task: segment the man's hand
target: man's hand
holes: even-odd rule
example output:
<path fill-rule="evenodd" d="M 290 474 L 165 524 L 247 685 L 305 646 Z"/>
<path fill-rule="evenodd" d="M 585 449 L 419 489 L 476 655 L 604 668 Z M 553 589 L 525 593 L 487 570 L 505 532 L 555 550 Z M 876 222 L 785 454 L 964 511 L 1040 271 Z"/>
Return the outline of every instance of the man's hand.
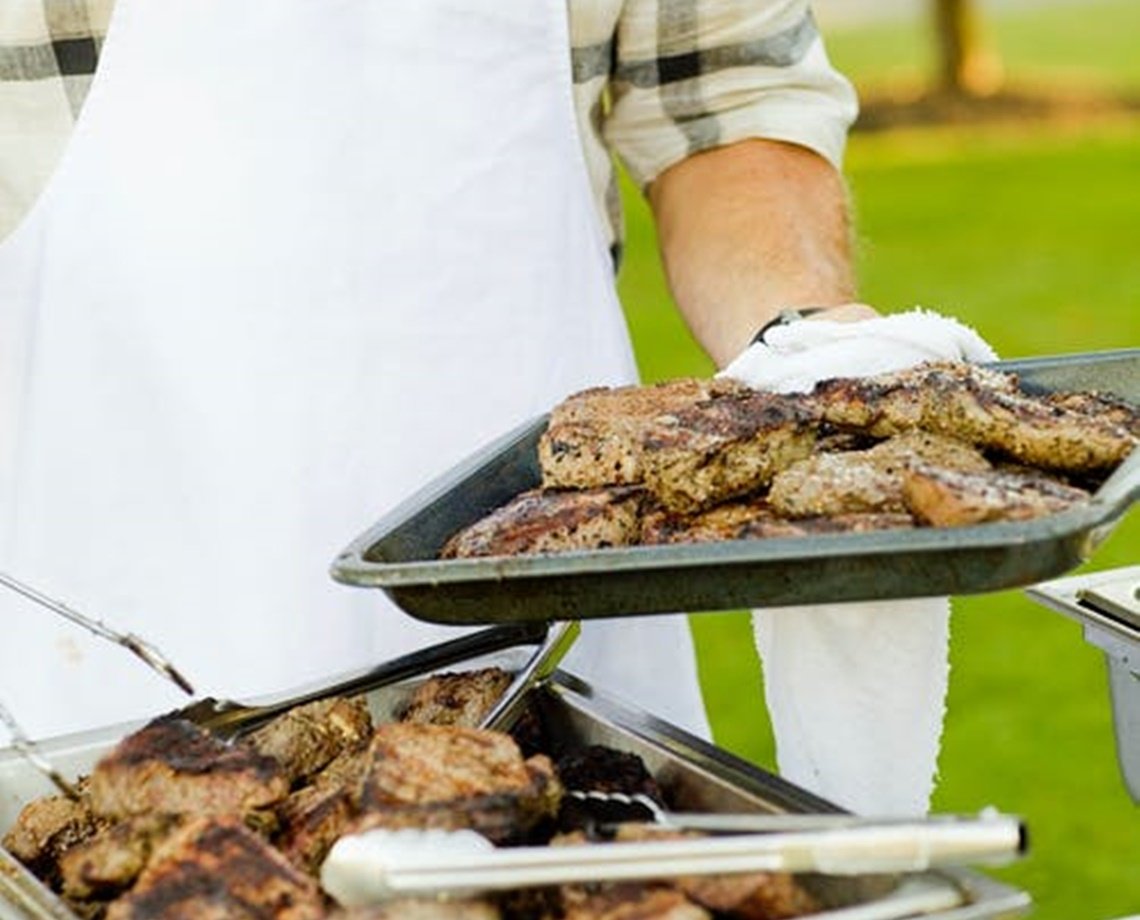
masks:
<path fill-rule="evenodd" d="M 821 156 L 803 147 L 773 141 L 751 140 L 697 154 L 664 171 L 650 187 L 648 197 L 656 218 L 661 250 L 672 293 L 695 336 L 720 368 L 744 350 L 758 330 L 783 309 L 794 307 L 837 307 L 822 315 L 839 322 L 876 316 L 872 308 L 854 302 L 845 184 L 836 169 Z"/>

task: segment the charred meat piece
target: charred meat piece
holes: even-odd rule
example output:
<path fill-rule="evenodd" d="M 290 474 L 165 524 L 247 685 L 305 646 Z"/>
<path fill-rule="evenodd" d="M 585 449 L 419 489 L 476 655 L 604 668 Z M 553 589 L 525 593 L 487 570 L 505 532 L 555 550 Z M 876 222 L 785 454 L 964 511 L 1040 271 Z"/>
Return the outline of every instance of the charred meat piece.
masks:
<path fill-rule="evenodd" d="M 940 469 L 930 466 L 917 466 L 905 472 L 904 491 L 908 506 L 916 518 L 935 526 L 961 526 L 986 522 L 1026 520 L 1061 511 L 1088 499 L 1089 493 L 1042 474 L 1001 471 L 974 473 Z"/>
<path fill-rule="evenodd" d="M 560 781 L 569 794 L 564 795 L 556 824 L 562 833 L 582 830 L 589 835 L 608 839 L 608 827 L 624 821 L 644 819 L 648 813 L 645 805 L 618 797 L 646 796 L 664 808 L 666 803 L 662 790 L 639 756 L 600 745 L 593 745 L 560 758 L 556 766 Z"/>
<path fill-rule="evenodd" d="M 364 746 L 370 737 L 372 729 L 371 717 L 364 698 L 350 699 L 339 697 L 314 702 L 293 708 L 247 736 L 241 742 L 260 754 L 277 760 L 291 784 L 307 780 L 325 767 L 344 751 Z"/>
<path fill-rule="evenodd" d="M 1124 428 L 1136 438 L 1140 438 L 1140 409 L 1124 400 L 1113 395 L 1096 391 L 1085 392 L 1053 392 L 1043 398 L 1047 404 L 1084 415 L 1097 418 Z"/>
<path fill-rule="evenodd" d="M 543 819 L 555 815 L 562 792 L 550 760 L 542 754 L 524 760 L 514 739 L 503 733 L 461 727 L 392 723 L 378 727 L 369 750 L 370 761 L 360 797 L 361 818 L 354 829 L 415 827 L 472 828 L 498 843 L 521 837 Z"/>
<path fill-rule="evenodd" d="M 744 920 L 783 920 L 802 916 L 819 910 L 820 906 L 789 872 L 751 872 L 719 875 L 685 876 L 671 882 L 693 901 L 715 912 Z M 635 842 L 649 840 L 697 838 L 700 834 L 681 832 L 652 825 L 628 823 L 618 826 L 614 839 L 618 842 Z"/>
<path fill-rule="evenodd" d="M 561 890 L 561 920 L 713 920 L 710 913 L 687 898 L 684 893 L 672 886 L 637 883 L 617 883 L 594 886 L 564 886 Z"/>
<path fill-rule="evenodd" d="M 466 672 L 434 675 L 417 687 L 399 714 L 400 721 L 428 724 L 477 727 L 484 716 L 488 714 L 512 682 L 511 674 L 500 668 L 487 668 Z"/>
<path fill-rule="evenodd" d="M 123 740 L 96 764 L 89 783 L 93 811 L 102 816 L 121 818 L 140 814 L 239 815 L 279 802 L 288 793 L 289 781 L 276 760 L 241 745 L 229 746 L 187 720 L 159 718 Z"/>
<path fill-rule="evenodd" d="M 745 502 L 728 502 L 696 515 L 679 515 L 660 510 L 646 514 L 643 521 L 642 542 L 649 545 L 704 542 L 745 539 L 763 539 L 783 537 L 800 537 L 830 533 L 856 533 L 913 527 L 916 523 L 908 512 L 848 513 L 792 520 L 776 514 L 765 498 Z"/>
<path fill-rule="evenodd" d="M 976 448 L 955 439 L 927 432 L 917 431 L 896 436 L 864 451 L 819 454 L 798 462 L 776 475 L 769 491 L 768 500 L 774 511 L 781 516 L 795 518 L 856 513 L 907 513 L 902 484 L 903 473 L 908 466 L 920 462 L 948 469 L 979 471 L 989 469 L 990 465 Z"/>
<path fill-rule="evenodd" d="M 1136 444 L 1138 439 L 1118 424 L 1019 392 L 1016 377 L 957 362 L 933 362 L 907 370 L 866 378 L 842 378 L 820 382 L 811 394 L 823 416 L 829 423 L 862 429 L 882 437 L 918 428 L 961 439 L 983 449 L 996 451 L 1020 461 L 1044 469 L 1074 473 L 1110 469 L 1123 460 Z"/>
<path fill-rule="evenodd" d="M 303 871 L 315 875 L 334 842 L 344 833 L 357 813 L 353 798 L 353 790 L 346 786 L 305 786 L 291 795 L 276 809 L 281 829 L 272 841 L 290 862 Z"/>
<path fill-rule="evenodd" d="M 523 493 L 504 506 L 451 537 L 441 551 L 441 558 L 458 558 L 529 554 L 592 549 L 627 545 L 636 540 L 639 528 L 639 514 L 644 491 L 635 487 L 617 487 L 575 492 L 532 490 Z"/>
<path fill-rule="evenodd" d="M 179 818 L 168 815 L 144 815 L 120 822 L 100 832 L 93 837 L 69 849 L 59 860 L 62 892 L 70 900 L 104 899 L 115 896 L 131 886 L 145 867 L 155 847 L 177 826 Z"/>
<path fill-rule="evenodd" d="M 90 805 L 87 781 L 82 781 L 76 786 L 81 798 L 74 800 L 62 795 L 53 795 L 35 799 L 24 806 L 13 825 L 0 841 L 3 847 L 38 877 L 54 885 L 59 881 L 59 861 L 66 851 L 98 833 L 108 823 L 96 816 Z"/>
<path fill-rule="evenodd" d="M 741 384 L 726 380 L 682 378 L 655 385 L 589 389 L 573 395 L 552 410 L 547 427 L 537 445 L 543 485 L 547 488 L 595 488 L 604 486 L 637 484 L 642 481 L 640 457 L 642 438 L 646 424 L 653 418 L 700 404 L 717 395 L 745 391 Z"/>
<path fill-rule="evenodd" d="M 776 473 L 810 454 L 817 438 L 818 421 L 808 403 L 801 398 L 769 393 L 753 392 L 716 397 L 704 404 L 653 419 L 642 442 L 642 464 L 646 486 L 663 506 L 674 512 L 691 513 L 757 490 L 768 484 Z"/>
<path fill-rule="evenodd" d="M 381 905 L 366 907 L 338 910 L 328 915 L 328 920 L 501 920 L 503 914 L 492 901 L 468 899 L 415 898 L 394 900 Z"/>
<path fill-rule="evenodd" d="M 198 920 L 306 920 L 325 916 L 324 898 L 315 880 L 297 870 L 278 852 L 234 818 L 196 818 L 168 837 L 155 852 L 132 891 L 112 903 L 106 920 L 165 917 Z"/>

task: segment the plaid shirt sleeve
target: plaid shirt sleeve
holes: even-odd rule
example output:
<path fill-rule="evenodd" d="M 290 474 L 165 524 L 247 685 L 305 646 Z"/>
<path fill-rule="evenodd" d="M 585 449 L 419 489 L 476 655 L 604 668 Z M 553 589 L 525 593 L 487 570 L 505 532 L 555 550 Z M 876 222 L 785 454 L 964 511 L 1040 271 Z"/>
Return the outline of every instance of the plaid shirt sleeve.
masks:
<path fill-rule="evenodd" d="M 586 159 L 597 198 L 615 248 L 620 235 L 620 213 L 609 152 L 616 152 L 636 182 L 643 187 L 670 166 L 696 152 L 750 138 L 781 140 L 809 147 L 839 166 L 848 129 L 858 110 L 852 85 L 831 67 L 806 0 L 569 0 L 575 87 Z"/>
<path fill-rule="evenodd" d="M 0 239 L 21 219 L 47 180 L 67 142 L 96 66 L 99 50 L 109 19 L 113 0 L 1 0 L 0 5 Z"/>

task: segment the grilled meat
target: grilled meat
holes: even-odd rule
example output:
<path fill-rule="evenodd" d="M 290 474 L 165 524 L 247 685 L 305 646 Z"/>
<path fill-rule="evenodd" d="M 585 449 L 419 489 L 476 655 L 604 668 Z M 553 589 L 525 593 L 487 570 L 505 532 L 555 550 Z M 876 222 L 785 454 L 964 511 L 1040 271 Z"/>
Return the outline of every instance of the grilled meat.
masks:
<path fill-rule="evenodd" d="M 1109 469 L 1125 459 L 1138 440 L 1118 424 L 1019 392 L 1016 377 L 962 363 L 934 362 L 903 371 L 866 378 L 841 378 L 820 382 L 811 394 L 824 418 L 830 423 L 864 430 L 883 437 L 919 428 L 957 438 L 984 449 L 997 451 L 1022 462 L 1047 470 L 1077 472 Z"/>
<path fill-rule="evenodd" d="M 719 875 L 689 876 L 677 878 L 671 882 L 691 900 L 710 910 L 742 920 L 781 920 L 798 917 L 818 911 L 821 905 L 787 872 L 750 872 Z M 677 839 L 702 836 L 643 824 L 628 823 L 618 826 L 614 839 L 619 842 L 634 842 L 659 839 Z"/>
<path fill-rule="evenodd" d="M 291 784 L 303 781 L 316 774 L 343 752 L 366 745 L 372 730 L 372 722 L 366 703 L 362 698 L 349 699 L 339 697 L 314 702 L 293 708 L 244 738 L 242 742 L 260 754 L 277 760 Z"/>
<path fill-rule="evenodd" d="M 960 526 L 1000 520 L 1025 520 L 1064 510 L 1089 498 L 1089 493 L 1040 473 L 1021 473 L 1008 471 L 970 472 L 945 470 L 919 464 L 904 474 L 904 492 L 907 504 L 916 518 L 935 526 Z"/>
<path fill-rule="evenodd" d="M 616 883 L 591 886 L 563 886 L 561 890 L 561 920 L 712 920 L 712 916 L 708 911 L 689 900 L 683 893 L 674 887 L 639 883 Z"/>
<path fill-rule="evenodd" d="M 906 512 L 847 513 L 793 520 L 777 515 L 766 499 L 755 499 L 750 501 L 728 502 L 696 515 L 678 515 L 659 509 L 645 515 L 642 528 L 642 543 L 649 545 L 805 536 L 828 533 L 852 533 L 912 527 L 916 521 Z"/>
<path fill-rule="evenodd" d="M 1133 437 L 1140 438 L 1140 409 L 1114 395 L 1095 391 L 1085 392 L 1057 392 L 1046 395 L 1043 400 L 1049 405 L 1091 417 L 1120 426 L 1129 432 Z"/>
<path fill-rule="evenodd" d="M 84 901 L 115 896 L 129 887 L 141 873 L 156 846 L 176 828 L 179 818 L 168 815 L 142 815 L 118 823 L 66 851 L 61 857 L 59 863 L 62 893 L 72 901 Z"/>
<path fill-rule="evenodd" d="M 487 668 L 468 672 L 435 675 L 417 687 L 399 714 L 400 721 L 427 724 L 477 727 L 484 716 L 488 714 L 512 682 L 512 675 L 501 668 Z"/>
<path fill-rule="evenodd" d="M 302 870 L 315 875 L 334 842 L 344 834 L 357 812 L 353 798 L 355 790 L 345 785 L 305 786 L 291 795 L 277 808 L 277 815 L 282 829 L 272 840 L 290 862 Z"/>
<path fill-rule="evenodd" d="M 529 554 L 623 546 L 635 541 L 638 533 L 640 507 L 644 492 L 637 487 L 618 487 L 575 492 L 533 490 L 523 493 L 504 506 L 451 537 L 441 551 L 441 558 L 455 558 Z"/>
<path fill-rule="evenodd" d="M 338 910 L 329 915 L 328 920 L 501 920 L 502 912 L 493 902 L 486 900 L 460 900 L 436 898 L 416 898 L 390 901 L 383 905 L 361 908 Z"/>
<path fill-rule="evenodd" d="M 988 470 L 991 466 L 976 449 L 958 440 L 922 431 L 913 431 L 893 437 L 867 450 L 819 454 L 793 464 L 774 478 L 767 498 L 772 508 L 780 516 L 795 518 L 856 513 L 907 513 L 903 494 L 902 475 L 907 467 L 917 462 L 924 462 L 941 468 L 974 471 Z"/>
<path fill-rule="evenodd" d="M 547 428 L 538 442 L 538 454 L 544 487 L 586 489 L 612 485 L 638 484 L 642 481 L 640 457 L 642 437 L 646 426 L 652 419 L 704 403 L 714 396 L 745 391 L 741 385 L 734 381 L 682 378 L 657 385 L 590 389 L 573 395 L 552 410 Z"/>
<path fill-rule="evenodd" d="M 524 760 L 515 742 L 506 734 L 462 727 L 391 723 L 377 728 L 369 751 L 370 761 L 360 797 L 361 818 L 355 829 L 416 827 L 473 828 L 498 843 L 521 837 L 544 818 L 555 815 L 562 790 L 549 759 L 542 754 Z"/>
<path fill-rule="evenodd" d="M 24 806 L 13 825 L 0 841 L 3 847 L 40 878 L 54 885 L 59 879 L 58 862 L 66 851 L 97 834 L 108 823 L 96 815 L 92 809 L 88 795 L 88 784 L 85 779 L 78 784 L 79 799 L 75 801 L 63 795 L 53 795 L 35 799 Z"/>
<path fill-rule="evenodd" d="M 691 513 L 754 491 L 768 484 L 776 473 L 812 452 L 818 429 L 818 421 L 802 399 L 769 393 L 750 392 L 716 397 L 703 404 L 653 419 L 642 440 L 641 462 L 646 486 L 663 506 L 674 512 Z"/>
<path fill-rule="evenodd" d="M 186 920 L 314 920 L 325 916 L 324 898 L 315 880 L 290 865 L 284 857 L 235 818 L 194 818 L 160 844 L 132 891 L 112 903 L 106 920 L 165 917 Z"/>
<path fill-rule="evenodd" d="M 227 745 L 186 720 L 159 718 L 123 740 L 96 764 L 89 783 L 92 806 L 97 815 L 118 818 L 144 814 L 239 815 L 276 803 L 286 796 L 290 782 L 276 760 L 247 747 Z"/>

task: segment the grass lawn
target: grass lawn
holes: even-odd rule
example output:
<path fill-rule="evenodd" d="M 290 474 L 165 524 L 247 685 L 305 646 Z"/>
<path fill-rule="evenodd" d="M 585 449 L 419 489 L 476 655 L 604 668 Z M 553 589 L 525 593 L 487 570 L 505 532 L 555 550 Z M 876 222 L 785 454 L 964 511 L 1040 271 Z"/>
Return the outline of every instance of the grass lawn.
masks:
<path fill-rule="evenodd" d="M 853 137 L 847 164 L 858 215 L 862 296 L 892 311 L 918 303 L 956 315 L 977 328 L 1006 357 L 1140 346 L 1140 258 L 1140 124 L 1117 123 L 1062 129 L 1048 125 L 897 132 Z M 951 687 L 935 809 L 970 812 L 990 804 L 1027 818 L 1032 837 L 1030 858 L 992 874 L 1028 890 L 1035 899 L 1034 917 L 1046 920 L 1108 919 L 1140 911 L 1140 817 L 1118 775 L 1103 660 L 1071 622 L 1030 602 L 1018 591 L 955 600 Z M 1064 68 L 1093 67 L 1099 79 L 1140 86 L 1140 60 L 1129 45 L 1140 24 L 1140 5 L 1133 0 L 1092 0 L 1077 7 L 1023 11 L 992 22 L 1011 69 L 1040 74 L 1056 54 Z M 744 614 L 703 614 L 692 618 L 719 743 L 769 768 L 774 764 L 772 736 L 760 702 L 759 670 Z M 646 210 L 634 190 L 627 188 L 629 244 L 620 286 L 646 380 L 711 370 L 670 307 Z M 835 35 L 832 54 L 859 81 L 883 75 L 882 60 L 922 63 L 892 26 Z M 1133 513 L 1098 552 L 1090 569 L 1140 563 L 1140 514 Z"/>

